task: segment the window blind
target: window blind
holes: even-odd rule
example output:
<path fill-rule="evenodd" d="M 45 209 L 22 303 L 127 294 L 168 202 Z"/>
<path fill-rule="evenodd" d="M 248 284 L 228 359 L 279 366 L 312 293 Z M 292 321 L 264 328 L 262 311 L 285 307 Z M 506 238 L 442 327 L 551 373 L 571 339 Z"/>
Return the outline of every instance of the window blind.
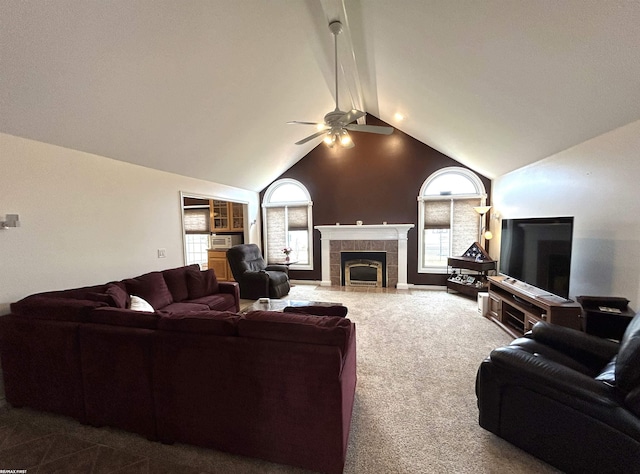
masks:
<path fill-rule="evenodd" d="M 302 207 L 287 207 L 287 214 L 288 230 L 308 230 L 308 213 L 307 215 L 308 206 Z"/>
<path fill-rule="evenodd" d="M 481 201 L 479 197 L 469 199 L 459 199 L 453 200 L 452 244 L 452 256 L 461 256 L 472 244 L 478 240 L 479 228 L 479 215 L 473 208 L 480 205 Z"/>
<path fill-rule="evenodd" d="M 209 208 L 198 208 L 196 209 L 184 209 L 184 229 L 186 234 L 205 233 L 210 233 L 210 227 Z"/>
<path fill-rule="evenodd" d="M 448 228 L 450 227 L 451 206 L 451 201 L 447 200 L 443 201 L 439 200 L 434 200 L 430 201 L 428 200 L 424 202 L 424 213 L 425 217 L 424 219 L 425 229 Z"/>
<path fill-rule="evenodd" d="M 268 262 L 271 262 L 284 260 L 284 255 L 282 251 L 286 244 L 285 211 L 285 207 L 269 207 L 266 212 L 267 222 L 267 233 L 268 237 L 267 241 L 266 258 Z"/>

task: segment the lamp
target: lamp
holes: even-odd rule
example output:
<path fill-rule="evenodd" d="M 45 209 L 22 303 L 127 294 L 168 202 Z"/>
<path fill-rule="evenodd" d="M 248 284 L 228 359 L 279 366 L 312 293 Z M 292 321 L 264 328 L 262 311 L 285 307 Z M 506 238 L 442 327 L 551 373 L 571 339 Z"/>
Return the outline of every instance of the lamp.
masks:
<path fill-rule="evenodd" d="M 491 208 L 493 206 L 477 206 L 473 208 L 479 215 L 480 222 L 479 229 L 480 229 L 479 234 L 478 241 L 480 244 L 483 236 L 486 240 L 484 241 L 492 239 L 493 235 L 491 231 L 483 224 L 483 219 L 486 214 Z"/>

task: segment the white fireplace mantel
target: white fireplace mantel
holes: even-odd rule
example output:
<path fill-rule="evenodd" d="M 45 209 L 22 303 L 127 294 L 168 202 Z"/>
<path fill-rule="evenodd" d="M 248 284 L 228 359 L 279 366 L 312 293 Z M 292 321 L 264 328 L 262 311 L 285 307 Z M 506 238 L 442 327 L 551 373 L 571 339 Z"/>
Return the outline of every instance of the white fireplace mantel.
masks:
<path fill-rule="evenodd" d="M 407 274 L 407 236 L 409 229 L 413 228 L 415 224 L 385 224 L 363 225 L 341 225 L 326 225 L 314 226 L 321 232 L 322 272 L 322 286 L 331 286 L 330 267 L 330 242 L 333 240 L 396 240 L 398 243 L 398 278 L 397 289 L 408 289 Z"/>

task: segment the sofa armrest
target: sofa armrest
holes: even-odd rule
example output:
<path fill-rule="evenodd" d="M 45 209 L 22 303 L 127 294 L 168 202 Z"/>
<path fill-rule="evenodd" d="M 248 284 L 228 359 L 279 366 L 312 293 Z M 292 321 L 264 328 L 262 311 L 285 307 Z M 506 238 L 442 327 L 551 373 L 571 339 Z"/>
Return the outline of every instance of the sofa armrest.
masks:
<path fill-rule="evenodd" d="M 265 268 L 266 271 L 279 271 L 287 274 L 288 276 L 289 271 L 289 267 L 285 265 L 282 265 L 274 264 L 272 265 L 267 265 Z"/>
<path fill-rule="evenodd" d="M 566 354 L 597 370 L 601 369 L 608 362 L 618 353 L 619 343 L 587 334 L 580 331 L 553 324 L 544 322 L 540 322 L 535 325 L 527 336 L 541 343 Z"/>
<path fill-rule="evenodd" d="M 240 312 L 240 298 L 239 285 L 237 282 L 225 281 L 219 281 L 218 284 L 220 293 L 233 294 L 236 304 L 236 312 Z"/>
<path fill-rule="evenodd" d="M 248 281 L 256 283 L 260 282 L 264 282 L 268 284 L 269 279 L 269 275 L 263 270 L 259 271 L 247 271 L 242 274 L 242 278 L 244 281 Z"/>
<path fill-rule="evenodd" d="M 535 390 L 548 395 L 552 393 L 563 393 L 590 403 L 610 407 L 616 407 L 621 405 L 621 400 L 614 387 L 553 361 L 529 352 L 518 346 L 506 346 L 492 351 L 490 355 L 491 364 L 502 371 L 508 373 L 508 377 L 504 377 L 505 382 L 516 381 L 519 386 L 536 388 Z"/>

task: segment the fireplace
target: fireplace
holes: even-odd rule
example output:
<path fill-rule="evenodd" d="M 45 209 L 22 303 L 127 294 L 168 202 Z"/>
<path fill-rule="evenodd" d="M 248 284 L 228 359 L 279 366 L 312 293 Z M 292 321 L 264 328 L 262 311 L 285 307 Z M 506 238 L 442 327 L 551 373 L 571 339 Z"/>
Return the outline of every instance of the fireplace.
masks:
<path fill-rule="evenodd" d="M 341 284 L 344 286 L 354 286 L 376 288 L 387 287 L 387 257 L 386 252 L 341 252 Z"/>
<path fill-rule="evenodd" d="M 341 261 L 341 252 L 354 252 L 360 254 L 364 252 L 380 252 L 386 255 L 385 270 L 381 272 L 386 280 L 385 286 L 392 288 L 405 289 L 409 288 L 407 281 L 407 233 L 415 224 L 382 224 L 360 225 L 344 225 L 343 224 L 314 226 L 321 234 L 322 286 L 340 286 L 345 284 L 341 277 L 344 273 Z M 362 264 L 356 272 L 356 277 L 362 281 L 371 281 L 362 278 L 371 278 L 372 269 Z M 378 261 L 374 258 L 369 260 Z M 361 276 L 364 272 L 365 277 Z M 356 258 L 365 258 L 361 256 Z"/>

